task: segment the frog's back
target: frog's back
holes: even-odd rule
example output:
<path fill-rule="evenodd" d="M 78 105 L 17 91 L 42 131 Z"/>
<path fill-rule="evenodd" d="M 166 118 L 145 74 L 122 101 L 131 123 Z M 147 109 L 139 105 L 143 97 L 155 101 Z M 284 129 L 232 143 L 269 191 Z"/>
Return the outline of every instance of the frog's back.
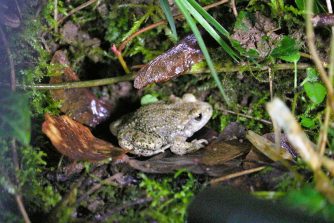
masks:
<path fill-rule="evenodd" d="M 175 104 L 155 103 L 153 104 L 147 105 L 140 108 L 131 118 L 128 122 L 132 122 L 132 127 L 145 132 L 156 132 L 161 135 L 168 134 L 172 131 L 175 131 L 179 125 L 181 129 L 180 119 L 183 119 L 182 108 L 175 107 Z"/>

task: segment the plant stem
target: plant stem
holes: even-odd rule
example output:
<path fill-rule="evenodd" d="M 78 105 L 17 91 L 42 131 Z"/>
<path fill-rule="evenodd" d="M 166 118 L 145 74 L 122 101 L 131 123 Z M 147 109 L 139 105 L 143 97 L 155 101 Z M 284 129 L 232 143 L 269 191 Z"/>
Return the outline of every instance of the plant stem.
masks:
<path fill-rule="evenodd" d="M 99 86 L 106 85 L 114 84 L 120 82 L 129 81 L 134 79 L 134 75 L 124 75 L 126 76 L 121 76 L 117 77 L 109 78 L 95 80 L 83 81 L 73 82 L 69 82 L 58 84 L 44 84 L 24 85 L 16 85 L 19 87 L 24 89 L 28 89 L 49 90 L 67 89 L 76 88 L 82 88 Z"/>
<path fill-rule="evenodd" d="M 55 33 L 58 33 L 58 27 L 59 25 L 57 21 L 58 17 L 58 0 L 54 0 L 54 14 L 55 28 Z"/>
<path fill-rule="evenodd" d="M 325 85 L 327 89 L 327 94 L 329 99 L 329 103 L 332 110 L 334 111 L 334 92 L 332 84 L 325 70 L 317 51 L 314 40 L 315 38 L 314 30 L 312 24 L 311 20 L 313 12 L 313 5 L 314 1 L 312 0 L 308 0 L 306 3 L 306 30 L 307 42 L 310 53 L 319 73 L 320 77 Z"/>
<path fill-rule="evenodd" d="M 58 84 L 37 84 L 29 85 L 17 84 L 16 86 L 22 89 L 52 90 L 63 89 L 80 88 L 93 87 L 114 84 L 120 82 L 129 81 L 133 80 L 135 76 L 133 73 L 128 75 L 102 79 L 94 80 L 82 81 L 62 83 Z M 270 67 L 272 71 L 279 70 L 294 70 L 294 64 L 277 64 L 272 66 L 253 67 L 248 65 L 241 65 L 230 67 L 232 66 L 221 67 L 217 67 L 216 69 L 218 73 L 228 73 L 244 71 L 263 71 L 268 70 Z M 195 68 L 184 74 L 191 74 L 210 73 L 210 69 L 201 69 Z M 302 70 L 311 66 L 310 64 L 304 63 L 299 63 L 296 68 Z"/>
<path fill-rule="evenodd" d="M 276 64 L 269 66 L 270 65 L 261 66 L 257 66 L 241 65 L 231 66 L 231 65 L 223 67 L 216 67 L 216 71 L 219 73 L 230 73 L 234 72 L 253 71 L 265 71 L 269 69 L 273 71 L 282 70 L 294 70 L 295 68 L 294 64 L 291 64 L 288 63 L 284 64 Z M 208 69 L 204 68 L 195 68 L 190 70 L 187 74 L 209 73 L 210 72 Z M 302 70 L 303 70 L 313 65 L 306 63 L 300 63 L 297 65 L 297 69 Z"/>
<path fill-rule="evenodd" d="M 319 146 L 318 144 L 319 153 L 322 157 L 324 155 L 327 142 L 328 138 L 328 130 L 330 118 L 330 110 L 331 112 L 330 106 L 327 105 L 329 104 L 328 100 L 327 100 L 324 120 L 322 125 L 321 128 L 319 136 Z"/>

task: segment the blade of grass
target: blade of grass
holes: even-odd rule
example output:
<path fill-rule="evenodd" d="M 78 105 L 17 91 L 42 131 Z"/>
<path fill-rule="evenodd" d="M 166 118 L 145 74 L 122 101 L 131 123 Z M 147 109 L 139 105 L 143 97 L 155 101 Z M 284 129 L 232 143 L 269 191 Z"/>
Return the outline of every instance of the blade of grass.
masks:
<path fill-rule="evenodd" d="M 227 53 L 237 62 L 238 62 L 238 58 L 237 54 L 233 51 L 233 49 L 228 46 L 228 45 L 219 35 L 208 22 L 204 19 L 202 15 L 199 14 L 199 12 L 197 12 L 195 8 L 194 8 L 186 1 L 183 2 L 187 9 L 202 26 L 221 46 L 225 51 Z"/>
<path fill-rule="evenodd" d="M 223 35 L 228 38 L 230 38 L 230 34 L 229 33 L 224 27 L 219 24 L 217 20 L 212 17 L 205 9 L 194 0 L 188 0 L 188 3 L 192 5 L 210 24 L 216 28 L 218 32 L 219 32 Z"/>
<path fill-rule="evenodd" d="M 177 33 L 174 19 L 171 11 L 170 6 L 168 2 L 168 0 L 159 0 L 161 7 L 163 11 L 170 26 L 171 30 L 173 34 L 176 38 L 177 40 Z"/>
<path fill-rule="evenodd" d="M 203 54 L 205 58 L 209 68 L 211 72 L 211 74 L 215 81 L 217 85 L 217 86 L 221 93 L 224 99 L 228 106 L 230 106 L 230 102 L 229 99 L 225 93 L 224 89 L 214 67 L 213 63 L 206 47 L 199 30 L 198 29 L 195 23 L 195 22 L 188 11 L 185 4 L 184 5 L 184 0 L 175 0 L 175 2 L 182 13 L 193 32 L 197 40 Z"/>

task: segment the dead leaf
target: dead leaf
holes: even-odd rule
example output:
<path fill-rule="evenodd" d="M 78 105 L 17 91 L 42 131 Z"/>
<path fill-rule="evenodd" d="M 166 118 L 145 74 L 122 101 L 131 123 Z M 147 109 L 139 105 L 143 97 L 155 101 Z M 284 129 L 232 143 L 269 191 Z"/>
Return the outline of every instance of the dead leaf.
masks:
<path fill-rule="evenodd" d="M 170 173 L 176 170 L 184 168 L 193 173 L 199 174 L 203 174 L 211 176 L 220 176 L 241 170 L 241 160 L 236 158 L 246 154 L 251 149 L 251 144 L 245 141 L 242 142 L 236 139 L 236 135 L 240 136 L 244 136 L 243 131 L 246 129 L 238 123 L 232 123 L 231 125 L 227 126 L 215 141 L 212 136 L 217 135 L 214 131 L 207 128 L 198 132 L 196 137 L 205 139 L 212 142 L 206 147 L 196 152 L 187 154 L 182 156 L 176 155 L 168 151 L 144 161 L 133 159 L 128 160 L 128 164 L 133 168 L 148 173 Z"/>
<path fill-rule="evenodd" d="M 234 141 L 225 142 L 221 140 L 217 140 L 209 145 L 203 150 L 203 154 L 201 156 L 200 163 L 210 166 L 222 164 L 226 163 L 228 161 L 236 158 L 246 154 L 250 151 L 251 147 L 251 144 L 247 142 L 242 143 L 239 141 L 234 140 Z"/>
<path fill-rule="evenodd" d="M 61 111 L 75 120 L 90 127 L 94 127 L 104 121 L 109 117 L 112 110 L 112 106 L 106 101 L 98 99 L 88 88 L 72 88 L 74 89 L 51 90 L 50 92 L 54 100 L 61 100 L 62 102 Z M 53 55 L 52 63 L 64 65 L 63 71 L 63 75 L 59 76 L 55 76 L 50 78 L 50 83 L 54 84 L 59 83 L 75 81 L 79 81 L 77 74 L 69 67 L 69 63 L 65 54 L 63 51 L 58 51 Z"/>
<path fill-rule="evenodd" d="M 244 162 L 244 167 L 247 168 L 253 168 L 260 165 L 261 164 L 255 163 L 253 162 L 255 161 L 268 162 L 272 162 L 271 159 L 266 156 L 261 152 L 256 149 L 252 149 L 248 154 L 246 157 L 246 162 Z M 297 157 L 297 153 L 296 152 L 291 146 L 285 134 L 281 134 L 280 141 L 280 145 L 283 153 L 283 149 L 287 150 L 284 153 L 287 152 L 291 155 L 292 158 L 296 158 Z M 267 133 L 262 136 L 263 137 L 273 143 L 275 142 L 275 134 L 273 133 Z M 247 162 L 247 161 L 251 161 L 252 162 Z M 271 148 L 274 149 L 275 151 L 275 148 Z"/>
<path fill-rule="evenodd" d="M 73 120 L 69 117 L 65 115 L 61 116 L 52 116 L 48 114 L 45 114 L 45 120 L 42 126 L 42 130 L 44 134 L 46 134 L 51 141 L 54 146 L 59 152 L 73 160 L 82 160 L 95 161 L 102 160 L 108 158 L 118 159 L 125 155 L 126 151 L 120 148 L 114 146 L 110 143 L 94 137 L 90 131 L 89 128 L 84 126 L 78 122 Z"/>
<path fill-rule="evenodd" d="M 257 150 L 261 151 L 263 154 L 269 158 L 274 161 L 287 160 L 293 160 L 293 158 L 291 154 L 285 149 L 281 147 L 277 148 L 275 144 L 265 137 L 259 135 L 249 130 L 246 136 L 249 141 L 255 146 Z"/>
<path fill-rule="evenodd" d="M 163 54 L 155 58 L 142 68 L 138 72 L 135 78 L 134 83 L 134 88 L 140 89 L 151 83 L 165 82 L 182 74 L 189 70 L 193 64 L 200 62 L 204 58 L 202 53 L 198 46 L 197 41 L 194 35 L 189 35 L 182 40 L 175 46 Z"/>
<path fill-rule="evenodd" d="M 291 145 L 288 140 L 287 136 L 283 133 L 281 134 L 280 135 L 280 144 L 281 148 L 283 148 L 290 153 L 290 154 L 293 158 L 297 158 L 297 153 Z M 274 143 L 275 143 L 275 133 L 271 132 L 272 133 L 267 133 L 262 136 L 266 138 L 269 140 Z"/>
<path fill-rule="evenodd" d="M 158 159 L 154 157 L 144 161 L 133 159 L 128 160 L 127 162 L 129 166 L 140 171 L 148 173 L 172 173 L 177 170 L 182 169 L 186 169 L 191 172 L 197 174 L 203 174 L 211 176 L 220 176 L 234 172 L 240 169 L 241 161 L 237 160 L 228 161 L 223 164 L 210 166 L 202 164 L 200 162 L 201 155 L 199 153 L 189 154 L 183 156 L 179 156 L 171 153 L 167 155 L 165 151 L 165 157 Z"/>

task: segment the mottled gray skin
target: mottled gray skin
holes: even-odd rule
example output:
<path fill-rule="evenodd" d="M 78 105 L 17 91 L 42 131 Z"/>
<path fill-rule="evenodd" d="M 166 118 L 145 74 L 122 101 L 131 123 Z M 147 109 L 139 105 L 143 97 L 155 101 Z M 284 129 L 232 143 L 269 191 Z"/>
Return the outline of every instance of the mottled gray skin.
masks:
<path fill-rule="evenodd" d="M 142 156 L 150 156 L 162 152 L 168 148 L 170 148 L 173 153 L 182 155 L 202 148 L 207 141 L 203 139 L 190 142 L 186 142 L 187 138 L 191 137 L 194 133 L 200 129 L 208 122 L 212 115 L 212 108 L 210 104 L 197 100 L 193 94 L 185 94 L 181 100 L 181 98 L 173 97 L 169 103 L 164 103 L 160 102 L 143 106 L 133 113 L 124 117 L 110 124 L 110 128 L 112 132 L 118 139 L 119 144 L 123 149 L 128 149 L 130 153 Z"/>

